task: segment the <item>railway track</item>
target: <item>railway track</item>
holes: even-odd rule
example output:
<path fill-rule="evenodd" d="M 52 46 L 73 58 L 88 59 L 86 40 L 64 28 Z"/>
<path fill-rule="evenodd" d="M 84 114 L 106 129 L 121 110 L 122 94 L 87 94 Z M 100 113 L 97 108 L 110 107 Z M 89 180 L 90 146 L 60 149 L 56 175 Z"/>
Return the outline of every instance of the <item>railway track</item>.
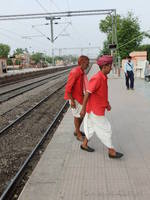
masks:
<path fill-rule="evenodd" d="M 4 91 L 0 92 L 0 103 L 1 103 L 17 96 L 29 91 L 33 89 L 43 85 L 44 84 L 45 84 L 51 80 L 52 80 L 56 79 L 64 74 L 65 74 L 69 71 L 71 70 L 66 70 L 64 71 L 58 72 L 49 76 L 45 78 L 41 78 L 40 80 L 36 81 L 34 81 L 30 83 L 24 85 L 24 84 L 20 86 L 18 86 L 12 89 L 8 89 Z"/>
<path fill-rule="evenodd" d="M 60 112 L 60 105 L 59 107 L 59 111 L 54 108 L 58 106 L 59 99 L 64 102 L 63 97 L 64 92 L 64 88 L 65 82 L 58 84 L 56 89 L 44 98 L 33 107 L 27 111 L 21 116 L 11 124 L 0 131 L 1 142 L 0 151 L 0 157 L 1 161 L 0 168 L 0 175 L 4 184 L 0 183 L 1 188 L 0 191 L 1 195 L 0 200 L 8 199 L 8 196 L 22 172 L 35 152 L 39 147 L 43 141 L 46 136 L 52 128 L 56 122 L 60 115 L 63 110 L 63 107 Z M 51 122 L 49 127 L 47 129 L 47 121 Z M 40 122 L 43 126 L 41 128 Z M 3 191 L 2 188 L 6 188 Z M 7 166 L 4 164 L 7 163 Z M 12 153 L 14 150 L 14 154 Z M 61 104 L 62 106 L 62 101 Z M 43 115 L 44 112 L 44 117 Z"/>
<path fill-rule="evenodd" d="M 26 81 L 31 79 L 40 77 L 44 76 L 48 74 L 51 74 L 62 71 L 63 70 L 70 69 L 74 67 L 76 65 L 70 65 L 70 66 L 55 68 L 51 68 L 43 70 L 30 72 L 19 74 L 15 74 L 11 76 L 7 76 L 2 78 L 0 78 L 0 88 L 6 86 L 8 86 L 12 84 L 19 83 L 23 81 Z"/>
<path fill-rule="evenodd" d="M 39 149 L 40 147 L 46 139 L 46 138 L 48 134 L 52 134 L 52 130 L 56 125 L 57 122 L 60 121 L 60 118 L 66 108 L 67 108 L 68 102 L 66 102 L 62 107 L 58 113 L 55 117 L 51 124 L 50 124 L 39 141 L 33 149 L 29 156 L 26 159 L 20 168 L 14 176 L 11 181 L 3 192 L 1 196 L 0 195 L 0 200 L 6 200 L 11 199 L 15 192 L 16 192 L 16 188 L 17 186 L 21 181 L 21 180 L 25 175 L 28 165 L 28 164 L 31 160 L 35 154 Z"/>
<path fill-rule="evenodd" d="M 35 105 L 24 113 L 13 122 L 7 126 L 3 128 L 0 132 L 1 145 L 0 148 L 0 161 L 1 159 L 0 168 L 0 175 L 1 179 L 0 184 L 0 200 L 13 200 L 18 197 L 13 197 L 16 192 L 16 187 L 18 187 L 18 183 L 23 180 L 24 183 L 24 176 L 28 168 L 29 163 L 32 162 L 33 158 L 41 145 L 44 141 L 47 135 L 49 135 L 57 122 L 60 121 L 60 116 L 67 104 L 64 104 L 63 96 L 64 94 L 64 88 L 65 82 L 61 83 L 58 83 L 55 90 L 41 100 Z"/>

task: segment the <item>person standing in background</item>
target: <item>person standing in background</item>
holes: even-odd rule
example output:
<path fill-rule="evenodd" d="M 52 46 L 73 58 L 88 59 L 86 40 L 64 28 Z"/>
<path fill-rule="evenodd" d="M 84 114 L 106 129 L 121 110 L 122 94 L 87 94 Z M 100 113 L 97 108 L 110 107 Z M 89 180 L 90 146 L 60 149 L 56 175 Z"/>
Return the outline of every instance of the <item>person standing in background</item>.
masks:
<path fill-rule="evenodd" d="M 134 66 L 131 60 L 131 56 L 128 56 L 127 59 L 127 61 L 124 66 L 125 78 L 126 82 L 126 86 L 127 90 L 132 89 L 130 90 L 134 90 L 134 74 L 133 69 L 134 71 Z M 130 80 L 130 85 L 129 83 Z"/>

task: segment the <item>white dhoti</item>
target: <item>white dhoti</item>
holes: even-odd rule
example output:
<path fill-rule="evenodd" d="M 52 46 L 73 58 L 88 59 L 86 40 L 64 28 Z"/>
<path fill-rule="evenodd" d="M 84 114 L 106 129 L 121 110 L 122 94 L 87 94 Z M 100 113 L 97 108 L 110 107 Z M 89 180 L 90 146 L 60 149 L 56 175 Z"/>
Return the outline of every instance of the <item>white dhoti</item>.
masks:
<path fill-rule="evenodd" d="M 84 118 L 84 131 L 86 136 L 88 140 L 92 137 L 95 132 L 97 136 L 100 140 L 101 140 L 101 142 L 109 148 L 114 148 L 112 144 L 112 140 L 111 139 L 112 133 L 111 126 L 108 120 L 105 116 L 98 116 L 91 112 L 89 115 L 87 112 Z"/>
<path fill-rule="evenodd" d="M 80 118 L 80 114 L 82 107 L 82 106 L 78 101 L 74 100 L 75 102 L 76 108 L 71 108 L 73 116 L 77 118 Z M 69 100 L 70 105 L 71 103 L 71 101 Z"/>

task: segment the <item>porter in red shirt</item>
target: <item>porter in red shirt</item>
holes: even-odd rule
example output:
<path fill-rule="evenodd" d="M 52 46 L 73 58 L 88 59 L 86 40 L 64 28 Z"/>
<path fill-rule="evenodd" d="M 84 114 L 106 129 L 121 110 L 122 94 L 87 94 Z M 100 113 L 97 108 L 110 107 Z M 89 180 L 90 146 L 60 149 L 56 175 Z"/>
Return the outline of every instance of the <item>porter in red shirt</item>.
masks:
<path fill-rule="evenodd" d="M 91 94 L 89 97 L 86 109 L 87 114 L 88 113 L 92 112 L 96 115 L 101 116 L 105 115 L 105 109 L 107 108 L 108 104 L 108 92 L 107 79 L 107 75 L 104 75 L 100 70 L 98 73 L 93 76 L 89 82 L 89 83 L 87 91 Z"/>
<path fill-rule="evenodd" d="M 84 72 L 81 68 L 80 66 L 75 67 L 77 68 L 72 69 L 69 75 L 67 85 L 66 83 L 65 92 L 64 98 L 67 100 L 69 100 L 68 93 L 71 93 L 73 98 L 76 99 L 81 105 L 83 102 L 83 86 L 84 76 Z"/>

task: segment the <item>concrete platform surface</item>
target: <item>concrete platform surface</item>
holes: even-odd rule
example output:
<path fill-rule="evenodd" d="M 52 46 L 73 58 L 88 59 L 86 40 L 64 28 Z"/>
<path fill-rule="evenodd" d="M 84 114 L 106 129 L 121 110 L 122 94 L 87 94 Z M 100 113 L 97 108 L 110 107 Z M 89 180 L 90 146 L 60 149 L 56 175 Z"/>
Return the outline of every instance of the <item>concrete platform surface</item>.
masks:
<path fill-rule="evenodd" d="M 69 109 L 57 130 L 53 138 L 24 188 L 18 200 L 150 200 L 150 133 L 149 129 L 150 119 L 150 101 L 136 91 L 126 91 L 124 84 L 124 80 L 120 78 L 110 78 L 109 83 L 109 99 L 112 106 L 112 111 L 106 114 L 111 123 L 113 132 L 113 142 L 118 151 L 124 152 L 124 157 L 120 160 L 108 159 L 106 146 L 105 148 L 95 135 L 88 144 L 96 150 L 94 153 L 90 153 L 80 150 L 80 144 L 73 135 L 73 118 L 70 109 Z"/>
<path fill-rule="evenodd" d="M 14 69 L 13 66 L 11 66 L 8 68 L 12 70 L 7 70 L 7 73 L 4 73 L 0 74 L 0 78 L 7 76 L 11 76 L 17 74 L 24 74 L 25 73 L 38 71 L 47 70 L 54 68 L 60 68 L 65 66 L 63 65 L 59 66 L 51 66 L 44 68 L 33 68 L 29 67 L 29 68 L 18 69 Z"/>

